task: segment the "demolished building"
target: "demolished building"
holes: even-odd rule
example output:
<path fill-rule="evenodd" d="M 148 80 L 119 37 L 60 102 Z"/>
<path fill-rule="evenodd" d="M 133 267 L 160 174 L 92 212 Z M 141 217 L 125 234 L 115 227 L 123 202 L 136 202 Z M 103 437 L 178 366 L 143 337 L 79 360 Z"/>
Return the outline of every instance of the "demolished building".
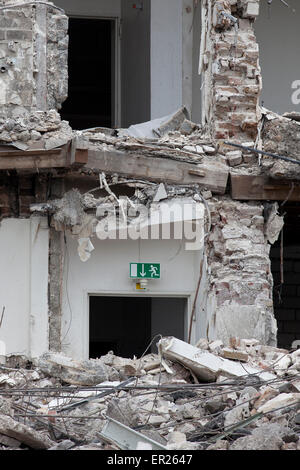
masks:
<path fill-rule="evenodd" d="M 261 2 L 257 0 L 202 0 L 201 7 L 200 73 L 202 78 L 202 120 L 193 118 L 198 101 L 192 90 L 191 57 L 193 53 L 190 32 L 200 18 L 200 2 L 173 0 L 123 2 L 124 22 L 120 21 L 120 1 L 85 2 L 84 7 L 62 0 L 56 2 L 8 0 L 0 2 L 0 262 L 0 445 L 6 448 L 54 449 L 255 450 L 299 450 L 299 350 L 295 350 L 300 331 L 299 314 L 297 310 L 299 259 L 297 232 L 299 212 L 299 113 L 277 114 L 261 106 L 262 76 L 254 27 Z M 122 84 L 118 82 L 118 63 L 105 55 L 104 42 L 120 54 L 121 30 L 129 48 L 128 30 L 134 16 L 138 33 L 149 41 L 151 61 L 133 64 L 148 75 L 138 88 L 126 61 Z M 169 44 L 180 30 L 182 79 L 167 80 L 179 70 L 175 60 L 162 85 L 157 73 L 163 62 L 163 41 Z M 91 42 L 97 29 L 103 77 L 99 78 L 105 97 L 101 109 L 90 66 L 92 52 L 79 47 L 83 30 Z M 170 18 L 163 37 L 153 18 Z M 129 87 L 121 110 L 117 95 L 132 79 L 133 89 Z M 72 82 L 77 65 L 82 76 L 92 81 Z M 71 9 L 68 40 L 68 18 L 61 6 Z M 129 105 L 130 98 L 142 103 L 135 109 Z M 108 82 L 116 84 L 114 96 Z M 87 18 L 92 10 L 98 19 Z M 88 102 L 86 115 L 81 109 Z"/>
<path fill-rule="evenodd" d="M 102 123 L 87 129 L 82 124 L 72 130 L 74 110 L 69 123 L 59 113 L 68 93 L 68 18 L 58 4 L 37 1 L 33 2 L 3 1 L 0 8 L 2 26 L 0 44 L 1 59 L 0 194 L 1 239 L 0 335 L 2 356 L 23 356 L 32 359 L 48 351 L 62 352 L 75 359 L 97 358 L 111 350 L 124 358 L 142 354 L 151 338 L 157 334 L 177 337 L 196 345 L 199 338 L 220 339 L 229 346 L 231 337 L 254 338 L 263 344 L 276 346 L 279 325 L 279 346 L 290 348 L 300 329 L 297 309 L 297 245 L 292 243 L 286 250 L 290 267 L 285 278 L 293 278 L 287 288 L 296 303 L 284 309 L 279 306 L 274 316 L 274 275 L 281 290 L 285 290 L 283 248 L 276 244 L 272 256 L 277 268 L 272 272 L 270 250 L 282 231 L 283 217 L 278 208 L 283 202 L 288 227 L 296 223 L 299 197 L 298 178 L 298 113 L 280 116 L 262 107 L 259 103 L 262 85 L 258 46 L 254 32 L 254 22 L 259 13 L 259 1 L 202 0 L 200 71 L 202 75 L 202 123 L 192 123 L 188 98 L 176 112 L 140 125 L 112 128 Z M 144 270 L 146 265 L 152 266 L 152 276 Z M 287 236 L 293 238 L 293 227 Z"/>

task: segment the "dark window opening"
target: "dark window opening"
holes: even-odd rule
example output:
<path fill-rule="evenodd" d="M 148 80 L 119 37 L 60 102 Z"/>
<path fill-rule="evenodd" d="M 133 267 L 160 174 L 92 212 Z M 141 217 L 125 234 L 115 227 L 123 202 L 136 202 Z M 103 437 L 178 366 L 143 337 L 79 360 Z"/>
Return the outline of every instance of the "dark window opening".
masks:
<path fill-rule="evenodd" d="M 283 230 L 283 262 L 281 266 L 281 238 L 272 246 L 270 254 L 274 284 L 273 295 L 274 301 L 274 312 L 278 327 L 278 346 L 287 349 L 291 349 L 293 341 L 300 340 L 300 241 L 299 237 L 300 229 L 300 203 L 294 202 L 290 202 L 283 206 L 281 212 L 285 214 L 284 219 L 285 222 Z M 283 270 L 283 283 L 281 283 L 281 267 Z"/>
<path fill-rule="evenodd" d="M 69 20 L 69 54 L 68 62 L 69 72 L 69 84 L 68 97 L 62 107 L 61 114 L 62 118 L 68 121 L 73 129 L 84 129 L 92 127 L 113 127 L 113 113 L 112 109 L 113 97 L 112 83 L 113 79 L 113 36 L 114 22 L 110 20 L 71 18 Z"/>
<path fill-rule="evenodd" d="M 180 339 L 184 340 L 184 322 L 186 306 L 186 298 L 161 298 L 139 297 L 124 297 L 90 296 L 89 303 L 90 308 L 89 321 L 89 358 L 95 358 L 100 357 L 110 351 L 119 356 L 126 358 L 139 357 L 143 354 L 153 337 L 158 334 L 165 336 L 174 336 Z M 158 352 L 155 344 L 148 352 Z"/>

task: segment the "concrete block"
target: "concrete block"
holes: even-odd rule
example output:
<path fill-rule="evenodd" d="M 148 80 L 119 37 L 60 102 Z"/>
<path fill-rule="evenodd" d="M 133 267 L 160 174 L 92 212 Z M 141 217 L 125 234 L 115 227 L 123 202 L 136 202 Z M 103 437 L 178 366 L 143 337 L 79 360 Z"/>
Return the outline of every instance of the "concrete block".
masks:
<path fill-rule="evenodd" d="M 283 393 L 268 401 L 257 409 L 258 413 L 263 412 L 261 413 L 266 413 L 270 412 L 279 408 L 286 407 L 299 404 L 300 402 L 300 393 Z"/>
<path fill-rule="evenodd" d="M 242 153 L 241 151 L 234 151 L 226 154 L 227 160 L 229 165 L 233 167 L 238 165 L 242 163 L 243 160 Z"/>
<path fill-rule="evenodd" d="M 47 449 L 54 445 L 54 442 L 49 439 L 48 437 L 33 429 L 26 425 L 20 423 L 16 421 L 12 418 L 8 416 L 0 415 L 0 429 L 2 434 L 20 442 L 21 442 L 31 448 L 36 449 Z"/>
<path fill-rule="evenodd" d="M 232 360 L 236 360 L 242 362 L 248 362 L 248 354 L 244 352 L 227 348 L 223 348 L 220 353 L 221 357 Z"/>

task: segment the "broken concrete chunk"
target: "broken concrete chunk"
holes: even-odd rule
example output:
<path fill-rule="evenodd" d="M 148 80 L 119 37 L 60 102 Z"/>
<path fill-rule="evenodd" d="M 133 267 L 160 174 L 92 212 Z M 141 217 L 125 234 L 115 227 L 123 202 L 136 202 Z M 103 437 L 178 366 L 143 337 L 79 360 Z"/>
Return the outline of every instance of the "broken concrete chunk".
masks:
<path fill-rule="evenodd" d="M 214 353 L 218 353 L 224 345 L 222 341 L 221 340 L 217 340 L 210 343 L 209 344 L 209 350 Z"/>
<path fill-rule="evenodd" d="M 200 338 L 196 344 L 195 346 L 200 349 L 207 350 L 209 349 L 209 343 L 207 339 L 205 338 Z"/>
<path fill-rule="evenodd" d="M 219 399 L 211 399 L 213 400 L 208 400 L 205 404 L 205 408 L 210 414 L 214 414 L 224 410 L 226 406 L 226 403 Z"/>
<path fill-rule="evenodd" d="M 158 188 L 156 193 L 153 199 L 154 202 L 158 202 L 160 201 L 168 198 L 168 194 L 167 193 L 165 187 L 163 183 L 161 183 Z"/>
<path fill-rule="evenodd" d="M 186 107 L 181 107 L 179 110 L 167 118 L 157 129 L 153 129 L 154 134 L 155 134 L 160 137 L 161 137 L 171 131 L 179 129 L 182 123 L 187 119 L 189 119 L 189 113 Z"/>
<path fill-rule="evenodd" d="M 83 386 L 96 385 L 102 382 L 109 380 L 111 370 L 99 359 L 83 361 L 76 361 L 58 353 L 46 353 L 38 359 L 36 361 L 37 366 L 46 374 L 50 376 L 59 378 L 64 382 L 74 385 L 81 385 Z"/>
<path fill-rule="evenodd" d="M 244 352 L 232 349 L 227 348 L 223 348 L 220 353 L 221 357 L 228 359 L 235 360 L 242 362 L 248 362 L 248 354 Z"/>
<path fill-rule="evenodd" d="M 203 198 L 207 200 L 207 199 L 211 199 L 212 197 L 212 192 L 210 191 L 201 191 L 201 194 Z"/>
<path fill-rule="evenodd" d="M 5 397 L 0 396 L 0 413 L 2 414 L 9 415 L 13 416 L 13 411 L 12 406 L 11 399 L 3 398 Z"/>
<path fill-rule="evenodd" d="M 12 418 L 8 416 L 0 415 L 0 433 L 24 444 L 31 448 L 36 449 L 47 449 L 54 445 L 54 442 L 48 437 L 26 425 L 19 423 Z"/>
<path fill-rule="evenodd" d="M 275 378 L 273 374 L 251 367 L 248 365 L 242 365 L 239 363 L 218 357 L 211 353 L 200 350 L 197 348 L 174 337 L 168 337 L 159 341 L 158 346 L 159 351 L 166 357 L 172 360 L 175 360 L 189 368 L 195 373 L 195 375 L 204 381 L 216 381 L 218 375 L 223 375 L 229 377 L 244 377 L 250 374 L 254 374 L 262 380 L 271 380 Z"/>
<path fill-rule="evenodd" d="M 49 448 L 49 450 L 68 450 L 75 446 L 74 442 L 73 442 L 69 440 L 65 440 Z"/>
<path fill-rule="evenodd" d="M 185 434 L 181 432 L 175 431 L 176 432 L 171 432 L 168 436 L 168 444 L 182 444 L 186 443 L 186 436 Z"/>
<path fill-rule="evenodd" d="M 12 387 L 16 385 L 16 384 L 15 380 L 14 380 L 7 375 L 5 374 L 0 374 L 0 385 L 5 384 L 6 384 Z"/>
<path fill-rule="evenodd" d="M 256 162 L 257 160 L 257 156 L 254 154 L 248 154 L 248 153 L 243 155 L 243 159 L 244 163 L 252 164 Z"/>
<path fill-rule="evenodd" d="M 300 393 L 283 393 L 268 401 L 257 409 L 258 412 L 267 413 L 274 410 L 284 407 L 292 406 L 296 405 L 300 403 Z"/>
<path fill-rule="evenodd" d="M 229 449 L 229 442 L 225 440 L 219 440 L 214 444 L 210 445 L 206 450 L 214 450 L 218 451 L 227 450 Z"/>
<path fill-rule="evenodd" d="M 91 255 L 91 253 L 94 249 L 94 247 L 90 239 L 91 238 L 82 238 L 78 239 L 78 254 L 82 262 L 85 262 L 90 259 Z"/>
<path fill-rule="evenodd" d="M 79 190 L 72 190 L 65 193 L 62 199 L 53 201 L 53 205 L 57 209 L 54 215 L 54 219 L 56 223 L 60 224 L 67 227 L 72 227 L 76 225 L 81 225 L 82 222 L 85 215 L 81 196 Z"/>
<path fill-rule="evenodd" d="M 197 125 L 191 121 L 187 119 L 185 119 L 182 123 L 179 130 L 182 134 L 187 135 L 189 135 L 196 129 Z"/>
<path fill-rule="evenodd" d="M 284 355 L 282 358 L 275 363 L 274 368 L 275 370 L 279 369 L 280 370 L 284 370 L 288 369 L 288 367 L 292 364 L 292 360 L 290 356 L 291 355 Z"/>
<path fill-rule="evenodd" d="M 267 238 L 268 241 L 272 244 L 274 244 L 278 239 L 282 229 L 284 225 L 284 218 L 283 216 L 279 216 L 278 211 L 278 204 L 277 202 L 273 204 L 272 205 L 270 209 L 269 207 L 269 212 L 267 221 L 265 225 L 265 234 Z"/>
<path fill-rule="evenodd" d="M 201 155 L 205 153 L 204 152 L 202 146 L 196 145 L 186 145 L 182 148 L 188 152 L 196 153 Z"/>
<path fill-rule="evenodd" d="M 234 151 L 226 153 L 227 160 L 229 165 L 233 167 L 238 165 L 242 163 L 243 160 L 242 153 L 241 151 Z"/>
<path fill-rule="evenodd" d="M 239 404 L 237 402 L 237 406 L 225 413 L 225 422 L 224 424 L 225 430 L 238 423 L 246 419 L 250 416 L 250 412 L 249 403 L 245 403 Z"/>
<path fill-rule="evenodd" d="M 230 450 L 279 450 L 283 444 L 283 441 L 280 435 L 281 426 L 275 423 L 269 424 L 264 424 L 252 432 L 252 435 L 244 437 L 238 439 L 230 446 Z"/>
<path fill-rule="evenodd" d="M 238 6 L 243 9 L 242 10 L 242 14 L 244 18 L 254 18 L 258 16 L 259 14 L 259 0 L 238 0 Z"/>
<path fill-rule="evenodd" d="M 204 145 L 203 148 L 204 152 L 208 155 L 215 155 L 216 153 L 217 152 L 215 147 Z"/>

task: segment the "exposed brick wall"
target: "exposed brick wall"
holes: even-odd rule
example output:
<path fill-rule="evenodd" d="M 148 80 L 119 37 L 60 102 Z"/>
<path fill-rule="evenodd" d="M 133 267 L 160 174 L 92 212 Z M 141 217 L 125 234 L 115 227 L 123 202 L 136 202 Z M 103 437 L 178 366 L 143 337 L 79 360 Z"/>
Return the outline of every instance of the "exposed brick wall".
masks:
<path fill-rule="evenodd" d="M 31 216 L 30 205 L 37 202 L 46 202 L 48 188 L 50 184 L 49 179 L 49 175 L 46 173 L 38 175 L 18 175 L 15 171 L 6 172 L 2 171 L 0 174 L 0 222 L 3 218 L 14 217 L 18 217 L 27 218 Z"/>
<path fill-rule="evenodd" d="M 229 198 L 222 197 L 210 203 L 210 207 L 212 218 L 212 229 L 207 241 L 210 272 L 210 282 L 211 290 L 215 296 L 216 313 L 209 327 L 213 326 L 222 340 L 222 328 L 228 331 L 225 335 L 249 337 L 254 337 L 267 344 L 276 345 L 276 324 L 273 314 L 273 306 L 272 295 L 273 281 L 269 255 L 270 247 L 264 234 L 264 227 L 263 206 L 257 202 L 250 203 L 233 201 Z M 228 319 L 228 324 L 226 324 L 226 314 Z"/>
<path fill-rule="evenodd" d="M 272 270 L 274 278 L 274 305 L 275 315 L 278 322 L 278 346 L 291 349 L 291 345 L 294 340 L 300 340 L 300 246 L 284 246 L 284 260 L 283 264 L 284 274 L 284 283 L 280 289 L 280 247 L 273 248 L 271 252 L 272 262 Z"/>
<path fill-rule="evenodd" d="M 259 63 L 259 51 L 253 28 L 253 22 L 259 11 L 259 2 L 244 0 L 216 0 L 204 1 L 204 13 L 208 20 L 207 24 L 205 52 L 203 58 L 204 84 L 203 92 L 204 112 L 204 119 L 208 124 L 213 136 L 217 139 L 236 139 L 244 141 L 255 141 L 257 134 L 257 128 L 260 117 L 258 102 L 262 86 L 261 73 Z"/>

